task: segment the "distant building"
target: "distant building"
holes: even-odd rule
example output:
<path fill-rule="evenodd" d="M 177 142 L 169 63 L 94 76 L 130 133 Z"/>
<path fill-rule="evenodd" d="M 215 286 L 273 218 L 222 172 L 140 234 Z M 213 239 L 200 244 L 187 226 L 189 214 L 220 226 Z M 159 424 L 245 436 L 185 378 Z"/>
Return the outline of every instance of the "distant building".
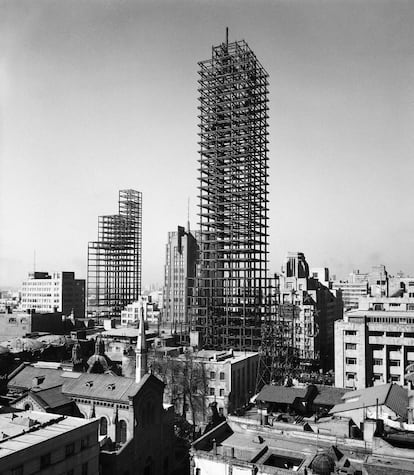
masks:
<path fill-rule="evenodd" d="M 87 295 L 88 316 L 100 318 L 113 317 L 119 320 L 121 311 L 127 305 L 137 300 L 141 293 L 142 229 L 142 193 L 133 189 L 119 190 L 118 214 L 112 215 L 99 216 L 98 225 L 98 241 L 88 242 L 88 262 Z"/>
<path fill-rule="evenodd" d="M 198 248 L 196 238 L 189 230 L 187 232 L 182 226 L 178 226 L 177 232 L 168 232 L 168 241 L 166 247 L 166 253 L 163 296 L 163 313 L 162 318 L 164 324 L 170 325 L 173 331 L 181 333 L 188 329 L 189 319 L 189 315 L 188 311 L 194 285 L 194 280 L 196 273 L 196 264 L 198 253 Z"/>
<path fill-rule="evenodd" d="M 85 314 L 85 279 L 75 279 L 75 272 L 56 272 L 49 274 L 46 272 L 32 272 L 22 284 L 21 293 L 21 310 L 29 310 L 34 309 L 37 313 L 56 312 L 61 312 L 65 315 L 73 314 L 75 318 L 84 318 Z"/>
<path fill-rule="evenodd" d="M 389 275 L 384 265 L 378 265 L 372 267 L 371 271 L 367 273 L 361 273 L 358 269 L 349 274 L 349 278 L 345 281 L 336 281 L 332 282 L 332 289 L 341 291 L 345 310 L 357 309 L 359 306 L 359 300 L 369 296 L 376 297 L 389 297 L 400 291 L 408 291 L 409 284 L 412 283 L 414 298 L 414 278 L 404 277 L 400 276 L 394 277 Z"/>
<path fill-rule="evenodd" d="M 135 301 L 127 305 L 121 312 L 121 326 L 129 326 L 136 327 L 139 321 L 140 315 L 142 314 L 146 322 L 157 323 L 158 319 L 159 313 L 158 311 L 154 309 L 154 305 L 151 300 L 151 296 L 140 296 L 137 301 Z"/>
<path fill-rule="evenodd" d="M 0 341 L 18 337 L 22 337 L 31 333 L 45 332 L 55 334 L 63 334 L 67 328 L 63 316 L 62 312 L 49 312 L 45 313 L 25 311 L 15 311 L 8 313 L 0 313 Z"/>
<path fill-rule="evenodd" d="M 290 314 L 293 321 L 290 329 L 292 346 L 297 359 L 303 367 L 319 366 L 326 371 L 334 368 L 334 321 L 342 318 L 342 302 L 340 294 L 336 295 L 315 277 L 311 277 L 308 264 L 303 253 L 299 252 L 290 252 L 287 257 L 282 272 L 279 277 L 280 297 L 280 312 L 286 315 Z M 325 284 L 329 282 L 328 270 L 324 268 L 313 273 L 324 280 Z"/>
<path fill-rule="evenodd" d="M 99 465 L 98 421 L 94 419 L 84 419 L 32 411 L 0 414 L 0 424 L 2 435 L 0 442 L 0 465 L 3 474 L 18 475 L 33 473 L 45 475 L 54 474 L 71 474 L 96 475 L 100 474 Z"/>

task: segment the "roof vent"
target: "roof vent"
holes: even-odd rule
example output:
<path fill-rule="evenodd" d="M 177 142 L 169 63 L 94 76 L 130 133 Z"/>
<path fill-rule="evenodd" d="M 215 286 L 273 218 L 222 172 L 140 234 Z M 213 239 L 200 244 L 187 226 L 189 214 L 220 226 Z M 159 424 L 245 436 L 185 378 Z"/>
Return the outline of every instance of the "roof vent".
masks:
<path fill-rule="evenodd" d="M 108 385 L 107 388 L 107 389 L 112 390 L 116 389 L 115 388 L 115 383 L 112 383 Z"/>
<path fill-rule="evenodd" d="M 92 387 L 93 385 L 93 381 L 87 381 L 86 384 L 87 387 Z"/>
<path fill-rule="evenodd" d="M 32 382 L 33 386 L 37 386 L 43 383 L 45 379 L 45 376 L 41 375 L 43 376 L 37 376 L 33 377 L 33 378 Z"/>
<path fill-rule="evenodd" d="M 263 436 L 262 438 L 260 435 L 258 435 L 253 438 L 253 442 L 256 443 L 260 444 L 264 442 Z"/>

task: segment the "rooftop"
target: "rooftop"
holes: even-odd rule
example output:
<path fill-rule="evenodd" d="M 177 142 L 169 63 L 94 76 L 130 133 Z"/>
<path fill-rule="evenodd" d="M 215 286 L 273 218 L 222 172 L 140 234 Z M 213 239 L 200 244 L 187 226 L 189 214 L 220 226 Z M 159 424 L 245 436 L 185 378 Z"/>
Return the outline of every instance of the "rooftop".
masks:
<path fill-rule="evenodd" d="M 147 381 L 152 379 L 161 384 L 165 384 L 150 373 L 145 374 L 138 384 L 134 379 L 108 374 L 82 373 L 78 379 L 67 379 L 64 384 L 62 389 L 62 393 L 72 397 L 76 396 L 104 400 L 115 401 L 129 404 L 130 398 L 134 397 Z"/>
<path fill-rule="evenodd" d="M 59 436 L 70 431 L 78 429 L 79 427 L 94 423 L 94 421 L 72 417 L 32 411 L 27 411 L 19 413 L 14 413 L 0 414 L 0 458 L 5 457 L 18 451 L 23 450 L 43 441 Z"/>
<path fill-rule="evenodd" d="M 330 412 L 335 414 L 337 413 L 368 407 L 372 407 L 378 405 L 385 405 L 401 416 L 405 418 L 407 417 L 408 398 L 408 390 L 394 383 L 387 383 L 389 384 L 379 385 L 346 393 L 342 397 L 343 402 L 333 407 Z"/>

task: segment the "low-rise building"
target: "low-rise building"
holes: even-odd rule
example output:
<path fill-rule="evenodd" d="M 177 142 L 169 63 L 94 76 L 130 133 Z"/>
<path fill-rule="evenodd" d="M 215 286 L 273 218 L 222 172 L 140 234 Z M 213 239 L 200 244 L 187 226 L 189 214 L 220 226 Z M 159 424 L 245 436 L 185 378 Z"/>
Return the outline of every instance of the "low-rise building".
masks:
<path fill-rule="evenodd" d="M 126 306 L 121 312 L 121 325 L 123 326 L 136 327 L 139 321 L 140 315 L 142 314 L 146 322 L 153 323 L 157 323 L 159 315 L 159 311 L 155 309 L 150 296 L 140 296 L 138 300 L 131 303 Z"/>
<path fill-rule="evenodd" d="M 73 474 L 94 475 L 100 474 L 99 467 L 98 420 L 94 419 L 84 419 L 32 411 L 0 413 L 0 428 L 2 436 L 0 440 L 0 461 L 1 473 L 7 475 L 22 475 L 32 473 L 48 475 Z"/>
<path fill-rule="evenodd" d="M 42 332 L 56 334 L 63 334 L 68 327 L 65 323 L 62 312 L 52 312 L 42 313 L 27 311 L 12 311 L 14 312 L 0 313 L 0 342 L 12 338 L 23 337 L 29 334 Z"/>
<path fill-rule="evenodd" d="M 354 430 L 355 426 L 346 418 L 326 418 L 316 422 L 289 423 L 273 420 L 264 423 L 262 418 L 255 419 L 243 417 L 229 416 L 226 421 L 215 427 L 194 442 L 191 449 L 192 464 L 191 475 L 215 475 L 219 474 L 250 475 L 284 475 L 290 473 L 297 473 L 305 475 L 327 475 L 333 473 L 353 475 L 369 474 L 376 475 L 382 474 L 397 475 L 414 473 L 414 441 L 412 437 L 405 440 L 405 445 L 395 437 L 388 436 L 381 432 L 381 425 L 376 420 L 364 419 L 364 433 Z"/>
<path fill-rule="evenodd" d="M 177 412 L 182 412 L 184 403 L 187 409 L 187 418 L 198 425 L 206 422 L 208 414 L 208 408 L 212 403 L 216 403 L 217 411 L 224 416 L 247 404 L 254 394 L 256 384 L 259 355 L 255 352 L 250 352 L 202 350 L 195 352 L 184 351 L 181 355 L 174 355 L 171 350 L 168 357 L 165 356 L 165 348 L 155 348 L 149 358 L 156 358 L 162 364 L 152 363 L 153 370 L 160 373 L 166 384 L 165 402 L 175 404 Z M 197 389 L 197 393 L 200 397 L 196 407 L 183 400 L 182 394 L 177 400 L 175 389 L 179 377 L 188 379 L 190 374 L 194 377 L 194 385 Z"/>
<path fill-rule="evenodd" d="M 389 421 L 395 421 L 408 422 L 408 411 L 409 399 L 407 389 L 392 383 L 387 384 L 348 392 L 343 395 L 341 403 L 336 405 L 330 410 L 330 414 L 337 416 L 351 418 L 360 428 L 365 419 L 381 419 L 386 426 Z"/>

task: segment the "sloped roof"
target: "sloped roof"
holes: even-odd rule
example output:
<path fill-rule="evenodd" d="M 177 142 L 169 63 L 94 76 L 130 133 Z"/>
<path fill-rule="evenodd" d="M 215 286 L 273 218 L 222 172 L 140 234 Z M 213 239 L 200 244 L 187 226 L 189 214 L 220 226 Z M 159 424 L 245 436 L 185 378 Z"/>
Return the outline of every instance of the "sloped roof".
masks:
<path fill-rule="evenodd" d="M 292 404 L 298 398 L 305 399 L 308 393 L 308 388 L 287 387 L 283 386 L 269 385 L 265 385 L 262 389 L 257 396 L 256 400 L 261 400 L 261 401 L 278 403 L 287 404 Z"/>
<path fill-rule="evenodd" d="M 313 402 L 313 404 L 317 405 L 334 406 L 343 402 L 342 397 L 348 392 L 352 390 L 325 385 L 315 385 L 318 391 L 318 393 Z"/>
<path fill-rule="evenodd" d="M 336 405 L 331 409 L 330 413 L 337 413 L 365 407 L 372 407 L 377 405 L 385 405 L 391 409 L 397 414 L 403 417 L 407 417 L 408 395 L 408 390 L 394 383 L 387 383 L 389 384 L 380 385 L 346 393 L 342 398 L 343 399 L 343 403 Z"/>
<path fill-rule="evenodd" d="M 66 378 L 64 376 L 64 371 L 60 369 L 56 369 L 36 367 L 31 365 L 23 366 L 20 371 L 16 372 L 12 376 L 8 383 L 8 388 L 24 389 L 28 390 L 35 386 L 44 389 L 55 387 L 59 385 L 62 385 Z M 44 377 L 44 381 L 35 383 L 33 378 L 38 378 L 40 377 Z M 80 373 L 72 373 L 76 375 L 80 375 Z"/>
<path fill-rule="evenodd" d="M 69 398 L 62 393 L 62 389 L 61 385 L 56 387 L 43 390 L 39 390 L 35 389 L 30 392 L 42 405 L 54 409 L 68 404 L 72 402 Z"/>
<path fill-rule="evenodd" d="M 123 402 L 129 402 L 129 399 L 137 394 L 147 381 L 151 380 L 163 386 L 163 382 L 151 374 L 145 374 L 138 384 L 133 379 L 109 374 L 103 374 L 83 373 L 77 380 L 67 380 L 64 382 L 62 392 L 70 397 L 76 396 L 85 397 L 93 399 L 102 399 Z"/>

